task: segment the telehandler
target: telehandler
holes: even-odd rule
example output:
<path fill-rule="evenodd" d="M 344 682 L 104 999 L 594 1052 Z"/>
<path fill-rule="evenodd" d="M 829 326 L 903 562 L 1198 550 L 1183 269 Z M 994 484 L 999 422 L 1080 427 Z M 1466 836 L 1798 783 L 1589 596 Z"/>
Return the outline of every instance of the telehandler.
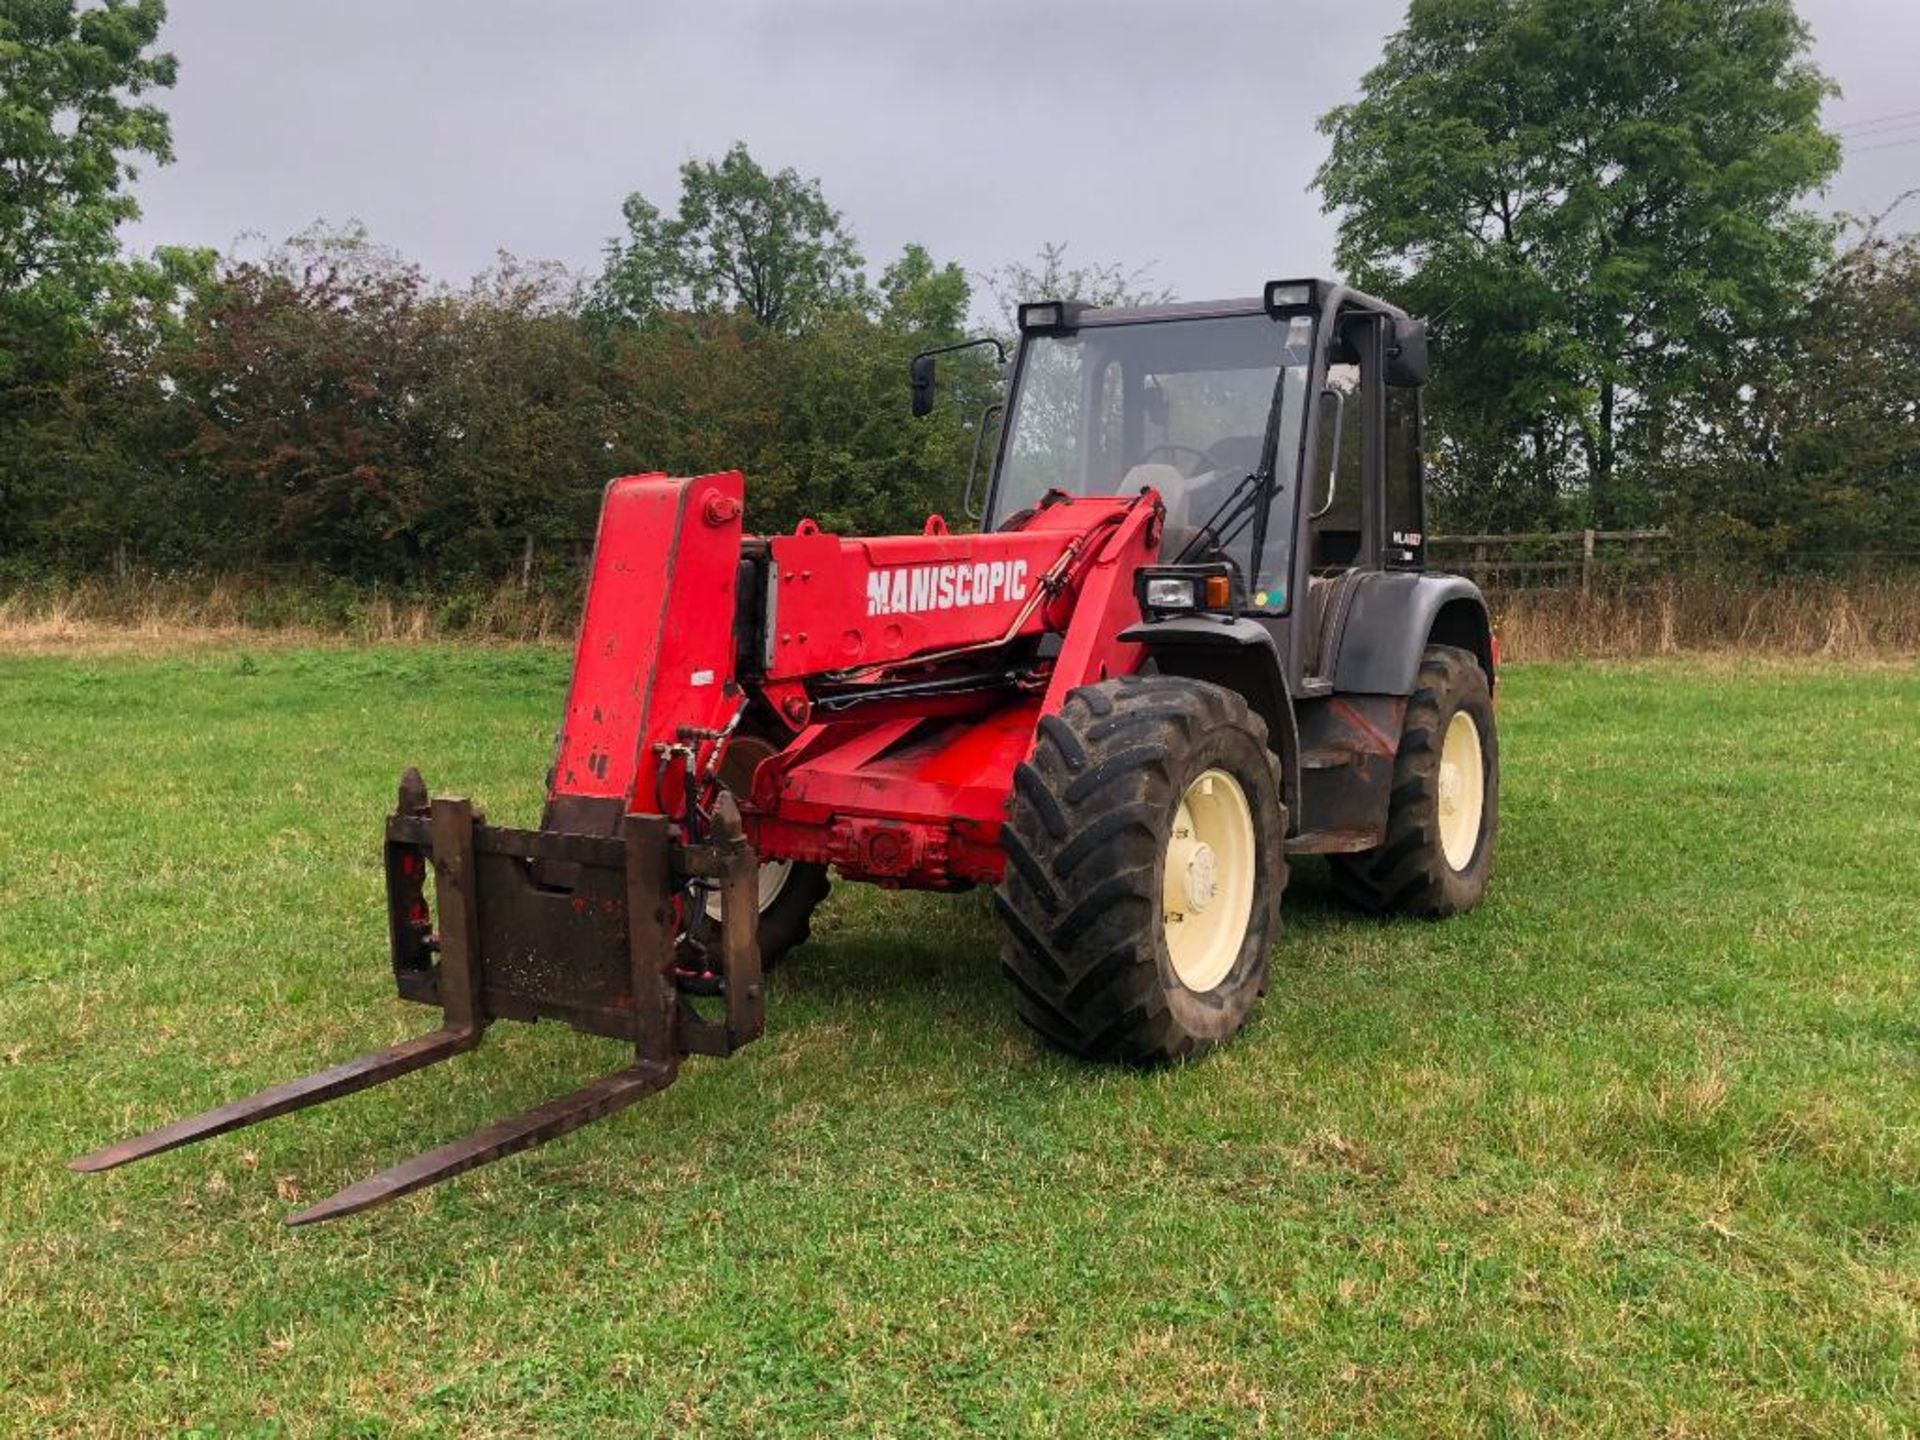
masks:
<path fill-rule="evenodd" d="M 621 477 L 607 489 L 543 818 L 537 830 L 492 826 L 468 799 L 434 796 L 410 769 L 385 828 L 388 933 L 399 996 L 442 1009 L 434 1031 L 87 1155 L 73 1168 L 103 1170 L 383 1082 L 474 1047 L 494 1019 L 553 1019 L 633 1046 L 632 1063 L 592 1084 L 367 1178 L 290 1217 L 296 1225 L 356 1212 L 567 1132 L 668 1086 L 686 1055 L 726 1056 L 763 1033 L 765 970 L 803 942 L 830 876 L 941 891 L 993 885 L 1005 974 L 1020 1018 L 1049 1043 L 1088 1058 L 1146 1065 L 1193 1058 L 1237 1032 L 1266 986 L 1290 854 L 1327 854 L 1340 892 L 1373 911 L 1443 917 L 1476 905 L 1486 888 L 1497 826 L 1496 647 L 1483 597 L 1468 580 L 1426 567 L 1419 398 L 1426 371 L 1426 330 L 1394 307 L 1327 280 L 1271 281 L 1259 299 L 1119 309 L 1052 301 L 1024 304 L 977 533 L 954 533 L 935 515 L 918 535 L 835 536 L 804 520 L 791 535 L 747 536 L 742 475 Z M 910 376 L 915 414 L 935 403 L 939 350 L 915 357 Z"/>

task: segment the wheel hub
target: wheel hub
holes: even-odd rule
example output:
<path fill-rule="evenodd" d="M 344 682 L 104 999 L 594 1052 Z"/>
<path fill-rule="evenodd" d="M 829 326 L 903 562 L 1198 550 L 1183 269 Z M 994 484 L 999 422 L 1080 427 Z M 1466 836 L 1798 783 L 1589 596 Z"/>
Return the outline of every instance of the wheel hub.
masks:
<path fill-rule="evenodd" d="M 1203 842 L 1195 842 L 1188 856 L 1184 868 L 1184 887 L 1189 910 L 1195 913 L 1204 911 L 1214 898 L 1216 887 L 1216 861 L 1213 849 Z"/>
<path fill-rule="evenodd" d="M 720 774 L 721 787 L 743 801 L 749 797 L 754 775 L 759 765 L 776 751 L 776 747 L 758 736 L 738 735 L 733 738 Z M 757 908 L 762 914 L 779 898 L 793 874 L 794 861 L 781 859 L 772 859 L 760 863 L 757 870 Z M 710 894 L 704 902 L 704 911 L 711 921 L 718 924 L 722 915 L 718 894 Z"/>

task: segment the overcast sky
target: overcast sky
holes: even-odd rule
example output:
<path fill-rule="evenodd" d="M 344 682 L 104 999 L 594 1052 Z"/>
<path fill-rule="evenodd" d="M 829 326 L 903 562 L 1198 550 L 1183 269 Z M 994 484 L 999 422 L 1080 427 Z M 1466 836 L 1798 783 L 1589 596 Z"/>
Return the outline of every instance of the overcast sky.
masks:
<path fill-rule="evenodd" d="M 1152 265 L 1154 280 L 1191 299 L 1254 292 L 1265 278 L 1327 269 L 1333 231 L 1309 185 L 1325 150 L 1314 118 L 1348 97 L 1405 11 L 1400 0 L 811 0 L 174 0 L 164 42 L 180 59 L 179 85 L 162 99 L 173 117 L 177 162 L 142 175 L 132 243 L 231 246 L 250 234 L 279 240 L 319 219 L 364 221 L 374 236 L 448 280 L 465 280 L 502 250 L 594 270 L 631 189 L 671 206 L 678 164 L 744 139 L 761 163 L 819 177 L 876 268 L 911 240 L 981 272 L 1061 239 L 1072 258 Z M 1822 65 L 1846 92 L 1828 114 L 1849 141 L 1849 158 L 1825 204 L 1874 211 L 1920 180 L 1920 0 L 1801 0 Z M 1909 228 L 1920 227 L 1919 199 L 1901 212 Z"/>

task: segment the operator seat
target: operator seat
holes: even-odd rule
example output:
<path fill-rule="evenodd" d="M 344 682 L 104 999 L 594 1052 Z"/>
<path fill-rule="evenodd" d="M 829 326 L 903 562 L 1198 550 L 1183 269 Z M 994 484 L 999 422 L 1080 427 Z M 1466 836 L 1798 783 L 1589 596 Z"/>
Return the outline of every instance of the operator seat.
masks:
<path fill-rule="evenodd" d="M 1177 535 L 1181 544 L 1205 516 L 1192 517 L 1189 512 L 1198 481 L 1208 478 L 1208 471 L 1197 477 L 1189 477 L 1176 466 L 1165 462 L 1149 462 L 1133 466 L 1124 476 L 1117 494 L 1130 497 L 1149 485 L 1158 492 L 1166 505 L 1163 551 L 1170 554 L 1179 547 L 1174 542 Z"/>
<path fill-rule="evenodd" d="M 1131 493 L 1144 484 L 1153 484 L 1167 501 L 1167 538 L 1162 550 L 1173 554 L 1215 514 L 1230 492 L 1258 467 L 1264 438 L 1256 435 L 1226 436 L 1204 451 L 1213 462 L 1212 468 L 1189 476 L 1174 466 L 1157 461 L 1132 467 L 1123 481 L 1124 493 Z"/>

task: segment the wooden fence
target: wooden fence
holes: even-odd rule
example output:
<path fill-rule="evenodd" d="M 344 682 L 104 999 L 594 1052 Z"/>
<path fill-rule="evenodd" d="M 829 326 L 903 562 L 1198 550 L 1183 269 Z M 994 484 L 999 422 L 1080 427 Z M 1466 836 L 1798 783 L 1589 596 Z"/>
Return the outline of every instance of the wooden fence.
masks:
<path fill-rule="evenodd" d="M 1428 535 L 1428 562 L 1435 568 L 1464 574 L 1486 589 L 1578 587 L 1589 593 L 1597 579 L 1642 577 L 1663 567 L 1668 530 L 1589 530 L 1504 534 Z"/>

